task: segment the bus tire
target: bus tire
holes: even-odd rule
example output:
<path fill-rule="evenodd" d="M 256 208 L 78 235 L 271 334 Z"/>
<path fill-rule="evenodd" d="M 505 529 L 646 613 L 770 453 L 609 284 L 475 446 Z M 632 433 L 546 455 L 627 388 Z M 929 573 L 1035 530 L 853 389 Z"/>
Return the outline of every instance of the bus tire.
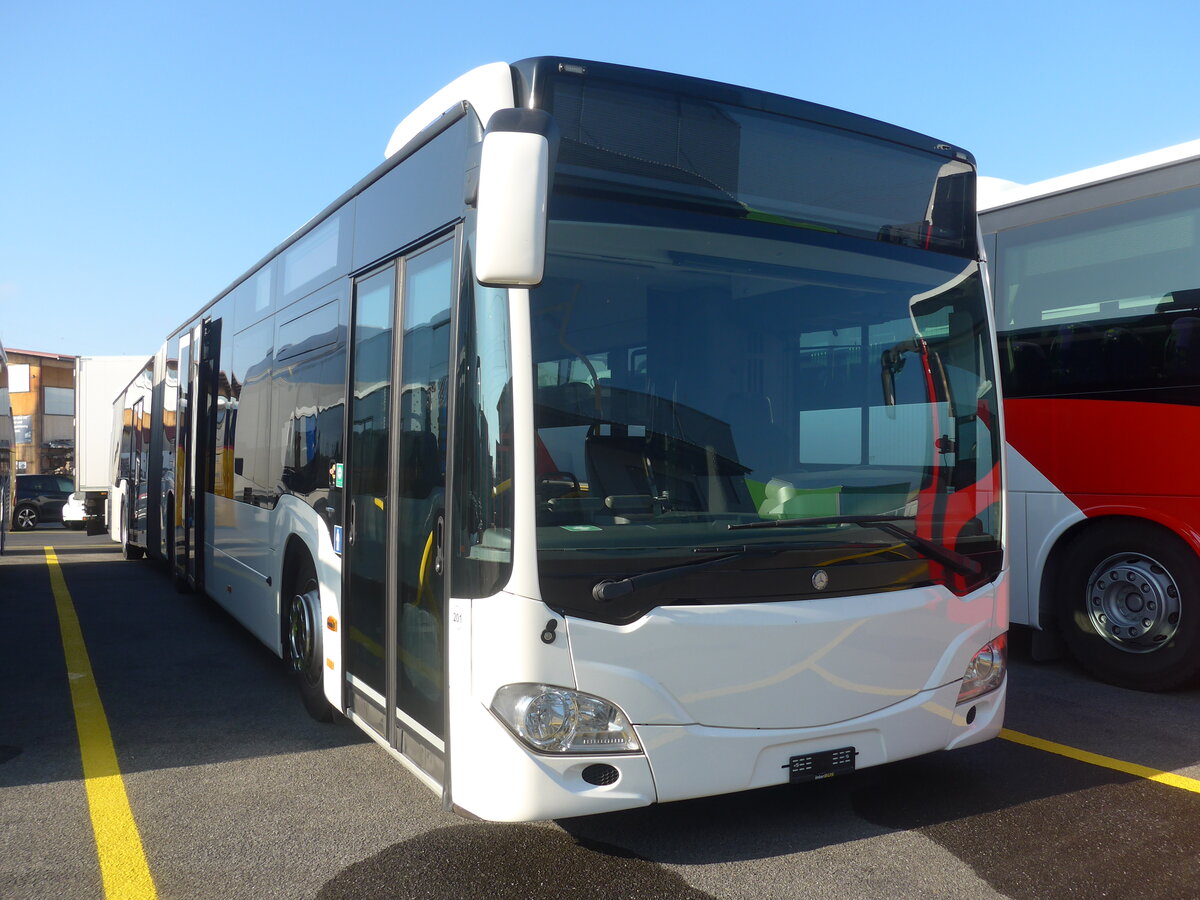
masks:
<path fill-rule="evenodd" d="M 317 721 L 328 722 L 334 720 L 334 709 L 325 697 L 323 686 L 323 630 L 321 626 L 319 590 L 315 569 L 306 556 L 300 563 L 292 579 L 286 626 L 284 648 L 287 660 L 298 684 L 302 700 L 309 715 Z"/>
<path fill-rule="evenodd" d="M 1160 527 L 1127 519 L 1097 522 L 1078 536 L 1065 550 L 1056 592 L 1058 623 L 1068 649 L 1081 667 L 1098 679 L 1125 688 L 1148 691 L 1166 691 L 1192 682 L 1200 675 L 1200 559 L 1180 538 Z"/>

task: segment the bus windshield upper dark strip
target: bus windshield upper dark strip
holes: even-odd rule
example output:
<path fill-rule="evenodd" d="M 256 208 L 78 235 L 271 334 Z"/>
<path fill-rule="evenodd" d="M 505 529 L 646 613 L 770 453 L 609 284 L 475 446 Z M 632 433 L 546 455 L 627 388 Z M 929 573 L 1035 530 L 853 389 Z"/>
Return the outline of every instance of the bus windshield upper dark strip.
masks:
<path fill-rule="evenodd" d="M 556 77 L 541 102 L 554 114 L 563 134 L 556 177 L 616 190 L 635 202 L 702 207 L 708 211 L 801 228 L 866 238 L 972 258 L 977 255 L 974 218 L 975 168 L 966 160 L 831 125 L 729 103 L 710 97 L 590 76 Z"/>

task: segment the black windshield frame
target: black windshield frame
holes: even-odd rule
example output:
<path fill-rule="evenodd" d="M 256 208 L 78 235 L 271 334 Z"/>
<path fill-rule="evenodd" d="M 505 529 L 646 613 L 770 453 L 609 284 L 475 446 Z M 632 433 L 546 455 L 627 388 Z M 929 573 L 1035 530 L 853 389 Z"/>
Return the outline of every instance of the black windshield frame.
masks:
<path fill-rule="evenodd" d="M 513 65 L 520 102 L 552 113 L 562 134 L 557 174 L 592 180 L 594 190 L 606 186 L 628 200 L 702 207 L 715 212 L 899 243 L 973 259 L 979 257 L 975 211 L 975 160 L 965 150 L 903 128 L 817 104 L 747 88 L 642 69 L 586 61 L 539 58 Z"/>

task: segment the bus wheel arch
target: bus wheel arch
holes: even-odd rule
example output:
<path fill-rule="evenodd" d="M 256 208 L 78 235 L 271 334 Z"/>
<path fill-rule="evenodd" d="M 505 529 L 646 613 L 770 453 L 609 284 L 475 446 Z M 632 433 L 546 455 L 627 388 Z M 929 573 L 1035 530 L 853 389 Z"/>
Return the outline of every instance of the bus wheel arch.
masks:
<path fill-rule="evenodd" d="M 1132 517 L 1110 516 L 1088 521 L 1068 534 L 1054 555 L 1054 567 L 1043 587 L 1049 587 L 1054 617 L 1071 656 L 1088 672 L 1099 679 L 1126 688 L 1151 691 L 1168 690 L 1195 681 L 1200 675 L 1200 559 L 1187 542 L 1160 524 Z"/>
<path fill-rule="evenodd" d="M 306 711 L 317 721 L 333 721 L 334 709 L 325 697 L 323 683 L 324 655 L 320 595 L 316 568 L 309 551 L 302 541 L 293 536 L 289 541 L 284 556 L 281 597 L 282 655 L 296 680 Z"/>

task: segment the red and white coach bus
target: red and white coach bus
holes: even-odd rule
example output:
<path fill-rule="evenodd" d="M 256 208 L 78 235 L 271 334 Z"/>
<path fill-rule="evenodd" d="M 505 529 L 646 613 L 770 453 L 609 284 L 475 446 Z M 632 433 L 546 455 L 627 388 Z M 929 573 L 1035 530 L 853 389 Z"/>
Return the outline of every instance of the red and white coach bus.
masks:
<path fill-rule="evenodd" d="M 1200 672 L 1200 376 L 1200 140 L 1027 186 L 981 180 L 980 219 L 994 285 L 1007 430 L 1013 566 L 1011 620 L 1036 627 L 1039 640 L 1058 632 L 1079 664 L 1100 679 L 1130 688 L 1162 690 L 1188 683 Z"/>

